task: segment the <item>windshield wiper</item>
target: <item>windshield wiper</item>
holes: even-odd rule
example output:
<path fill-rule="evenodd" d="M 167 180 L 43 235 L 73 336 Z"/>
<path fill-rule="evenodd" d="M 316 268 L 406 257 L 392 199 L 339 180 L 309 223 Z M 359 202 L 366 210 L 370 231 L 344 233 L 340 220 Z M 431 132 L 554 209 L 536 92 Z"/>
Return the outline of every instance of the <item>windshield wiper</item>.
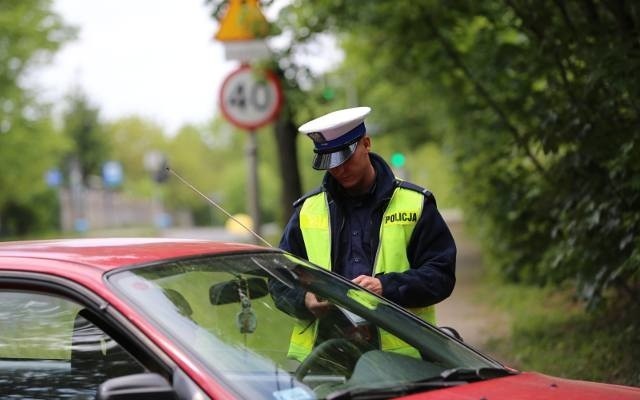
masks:
<path fill-rule="evenodd" d="M 474 369 L 461 367 L 446 370 L 437 376 L 418 381 L 410 382 L 403 382 L 392 386 L 378 387 L 358 387 L 339 390 L 330 394 L 325 398 L 328 400 L 355 400 L 353 399 L 371 400 L 384 399 L 406 395 L 422 391 L 439 389 L 449 387 L 453 387 L 466 384 L 472 382 L 496 378 L 516 374 L 516 372 L 503 368 L 486 367 Z"/>
<path fill-rule="evenodd" d="M 453 387 L 465 384 L 467 382 L 456 382 L 458 381 L 448 382 L 442 381 L 436 382 L 427 381 L 423 382 L 413 382 L 399 383 L 393 386 L 387 387 L 359 387 L 347 389 L 343 389 L 333 392 L 326 396 L 325 400 L 378 400 L 385 399 L 407 395 L 413 393 L 429 390 L 439 389 L 449 387 Z"/>

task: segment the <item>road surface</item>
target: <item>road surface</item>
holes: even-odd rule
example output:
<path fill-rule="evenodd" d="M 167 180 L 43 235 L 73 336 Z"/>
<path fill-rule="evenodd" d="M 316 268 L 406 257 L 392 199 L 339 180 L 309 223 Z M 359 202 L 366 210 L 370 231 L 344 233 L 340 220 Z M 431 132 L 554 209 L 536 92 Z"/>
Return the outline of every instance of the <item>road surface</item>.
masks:
<path fill-rule="evenodd" d="M 465 342 L 480 350 L 486 350 L 486 344 L 493 338 L 505 337 L 509 332 L 509 321 L 507 315 L 483 302 L 478 291 L 477 284 L 483 273 L 482 255 L 478 246 L 465 231 L 460 218 L 455 215 L 449 215 L 443 213 L 453 234 L 457 246 L 456 285 L 452 295 L 447 299 L 436 306 L 437 322 L 439 326 L 449 326 L 455 328 L 463 338 Z"/>

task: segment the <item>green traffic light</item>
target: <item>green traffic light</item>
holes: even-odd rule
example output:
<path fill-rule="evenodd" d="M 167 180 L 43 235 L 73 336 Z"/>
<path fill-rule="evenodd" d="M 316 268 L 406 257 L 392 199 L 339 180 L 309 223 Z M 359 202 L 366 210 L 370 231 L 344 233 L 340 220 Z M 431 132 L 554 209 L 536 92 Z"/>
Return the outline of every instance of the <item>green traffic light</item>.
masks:
<path fill-rule="evenodd" d="M 335 90 L 331 87 L 325 87 L 322 93 L 322 96 L 324 100 L 329 101 L 334 99 L 335 97 Z"/>
<path fill-rule="evenodd" d="M 392 166 L 399 168 L 403 167 L 405 164 L 406 158 L 405 160 L 405 155 L 401 153 L 393 153 L 391 157 L 391 162 Z"/>

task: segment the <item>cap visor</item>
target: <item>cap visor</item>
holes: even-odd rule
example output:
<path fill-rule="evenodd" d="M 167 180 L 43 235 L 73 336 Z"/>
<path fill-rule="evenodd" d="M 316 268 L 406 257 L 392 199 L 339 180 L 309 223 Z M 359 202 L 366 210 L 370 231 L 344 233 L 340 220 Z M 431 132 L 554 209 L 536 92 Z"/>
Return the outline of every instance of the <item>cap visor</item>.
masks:
<path fill-rule="evenodd" d="M 326 153 L 316 153 L 313 162 L 312 167 L 317 170 L 325 170 L 329 169 L 334 168 L 342 164 L 348 160 L 354 152 L 358 144 L 357 140 L 356 142 L 348 146 L 338 150 L 334 152 Z"/>

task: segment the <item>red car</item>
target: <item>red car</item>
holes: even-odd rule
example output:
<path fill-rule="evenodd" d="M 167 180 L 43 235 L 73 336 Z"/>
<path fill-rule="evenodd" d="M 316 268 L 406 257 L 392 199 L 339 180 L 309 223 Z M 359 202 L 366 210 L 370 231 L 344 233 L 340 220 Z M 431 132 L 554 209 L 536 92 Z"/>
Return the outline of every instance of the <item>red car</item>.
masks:
<path fill-rule="evenodd" d="M 331 273 L 276 249 L 247 245 L 193 240 L 129 239 L 83 239 L 0 243 L 0 398 L 18 399 L 270 399 L 277 400 L 344 399 L 640 399 L 640 388 L 576 381 L 513 370 L 471 348 L 442 329 L 426 324 L 411 314 Z M 318 321 L 295 310 L 296 297 L 309 290 L 333 305 Z M 312 339 L 302 350 L 291 342 L 292 333 Z"/>

